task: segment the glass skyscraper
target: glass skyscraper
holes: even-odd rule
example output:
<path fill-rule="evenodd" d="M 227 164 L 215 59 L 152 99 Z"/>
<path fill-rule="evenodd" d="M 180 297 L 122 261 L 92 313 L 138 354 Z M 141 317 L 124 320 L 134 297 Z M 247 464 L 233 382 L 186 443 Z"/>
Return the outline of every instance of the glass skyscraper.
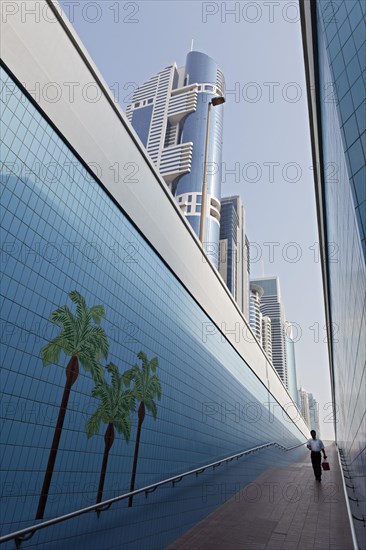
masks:
<path fill-rule="evenodd" d="M 249 323 L 258 341 L 264 350 L 271 362 L 273 361 L 272 352 L 272 338 L 271 321 L 270 316 L 262 315 L 261 308 L 261 298 L 264 292 L 263 288 L 256 284 L 250 282 L 249 316 Z"/>
<path fill-rule="evenodd" d="M 250 299 L 249 318 L 249 322 L 252 329 L 259 343 L 262 344 L 262 314 L 260 308 L 260 301 L 263 294 L 263 289 L 259 285 L 255 285 L 252 281 L 250 284 Z"/>
<path fill-rule="evenodd" d="M 296 368 L 295 345 L 292 329 L 291 323 L 286 322 L 286 350 L 287 364 L 288 386 L 288 390 L 291 396 L 295 403 L 299 406 L 298 392 L 297 373 Z"/>
<path fill-rule="evenodd" d="M 140 138 L 152 160 L 171 190 L 188 221 L 197 235 L 199 234 L 202 200 L 208 107 L 212 98 L 224 96 L 224 77 L 214 60 L 204 53 L 192 51 L 187 54 L 185 66 L 180 68 L 175 63 L 167 67 L 135 90 L 132 97 L 132 103 L 126 108 L 126 114 Z M 207 162 L 208 207 L 206 211 L 204 245 L 209 256 L 217 268 L 218 264 L 220 221 L 221 174 L 222 156 L 223 106 L 217 106 L 211 110 L 210 126 L 208 130 L 209 144 Z"/>
<path fill-rule="evenodd" d="M 272 344 L 272 357 L 273 365 L 278 373 L 285 386 L 288 387 L 287 362 L 286 343 L 285 314 L 283 305 L 281 302 L 280 287 L 278 277 L 262 277 L 251 279 L 251 283 L 260 287 L 264 290 L 260 300 L 260 308 L 262 315 L 270 317 L 271 322 Z"/>
<path fill-rule="evenodd" d="M 365 403 L 366 369 L 366 271 L 365 267 L 366 191 L 365 181 L 366 137 L 366 85 L 365 78 L 366 40 L 365 25 L 366 3 L 356 0 L 342 2 L 314 1 L 302 0 L 300 4 L 313 158 L 325 305 L 328 332 L 327 336 L 334 410 L 334 423 L 337 444 L 343 455 L 343 464 L 353 487 L 349 494 L 349 506 L 354 522 L 354 528 L 360 548 L 364 542 L 365 528 L 361 518 L 366 518 L 365 478 L 366 474 L 366 426 Z"/>
<path fill-rule="evenodd" d="M 321 436 L 319 418 L 319 404 L 315 398 L 314 400 L 314 397 L 312 393 L 308 393 L 309 410 L 310 418 L 310 427 L 316 431 L 318 437 L 320 438 Z"/>
<path fill-rule="evenodd" d="M 311 427 L 311 421 L 309 403 L 309 395 L 303 387 L 299 388 L 299 393 L 300 407 L 302 415 L 305 420 L 306 423 L 309 428 L 313 429 L 313 427 Z"/>
<path fill-rule="evenodd" d="M 245 211 L 239 196 L 221 198 L 220 242 L 219 265 L 219 271 L 245 318 L 249 321 L 249 247 L 245 232 Z"/>

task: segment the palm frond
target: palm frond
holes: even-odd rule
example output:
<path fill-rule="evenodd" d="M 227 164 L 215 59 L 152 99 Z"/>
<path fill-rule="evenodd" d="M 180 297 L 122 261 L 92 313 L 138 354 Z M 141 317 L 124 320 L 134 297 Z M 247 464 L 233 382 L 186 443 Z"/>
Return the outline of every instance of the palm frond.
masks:
<path fill-rule="evenodd" d="M 125 384 L 128 387 L 133 379 L 134 379 L 135 373 L 135 368 L 137 368 L 138 370 L 137 364 L 136 366 L 129 369 L 123 373 L 122 377 Z"/>
<path fill-rule="evenodd" d="M 146 354 L 142 351 L 140 351 L 137 355 L 140 360 L 141 360 L 142 364 L 142 371 L 146 374 L 148 374 L 149 370 L 149 362 Z"/>
<path fill-rule="evenodd" d="M 142 376 L 135 376 L 133 380 L 134 384 L 133 389 L 133 393 L 138 401 L 144 401 L 145 398 L 144 381 Z"/>
<path fill-rule="evenodd" d="M 87 308 L 80 317 L 78 314 L 75 318 L 76 329 L 78 345 L 80 347 L 84 342 L 88 341 L 90 333 L 92 329 L 91 322 L 91 317 Z"/>
<path fill-rule="evenodd" d="M 41 348 L 41 358 L 44 366 L 47 366 L 49 364 L 57 364 L 62 350 L 62 338 L 56 337 L 55 339 L 47 344 Z"/>
<path fill-rule="evenodd" d="M 98 398 L 100 399 L 103 392 L 104 383 L 103 382 L 99 382 L 97 383 L 96 383 L 91 393 L 93 397 Z"/>
<path fill-rule="evenodd" d="M 121 386 L 122 378 L 122 377 L 119 372 L 118 368 L 114 363 L 110 362 L 106 367 L 107 371 L 111 374 L 112 384 L 113 389 L 118 392 L 119 392 Z"/>
<path fill-rule="evenodd" d="M 100 360 L 102 356 L 99 349 L 95 347 L 93 342 L 86 341 L 79 347 L 78 355 L 83 365 L 86 370 L 92 370 L 94 364 L 98 364 Z"/>
<path fill-rule="evenodd" d="M 102 384 L 102 390 L 100 396 L 102 407 L 106 417 L 111 418 L 113 415 L 113 408 L 112 389 L 106 382 Z"/>
<path fill-rule="evenodd" d="M 83 367 L 86 371 L 91 373 L 94 380 L 96 382 L 104 380 L 104 370 L 102 366 L 99 361 L 102 355 L 100 351 L 94 347 L 94 343 L 90 342 L 85 342 L 80 351 L 78 356 Z"/>
<path fill-rule="evenodd" d="M 149 401 L 149 399 L 144 402 L 147 410 L 151 413 L 154 419 L 156 419 L 157 415 L 157 407 L 154 401 L 150 399 Z"/>
<path fill-rule="evenodd" d="M 159 379 L 157 375 L 155 375 L 150 378 L 149 383 L 149 394 L 153 397 L 157 396 L 160 401 L 161 398 L 161 393 L 162 393 L 160 380 Z"/>
<path fill-rule="evenodd" d="M 101 319 L 105 317 L 105 311 L 103 306 L 101 305 L 95 305 L 90 308 L 90 313 L 91 317 L 96 324 L 99 324 L 101 320 Z"/>
<path fill-rule="evenodd" d="M 141 349 L 141 351 L 137 353 L 137 357 L 143 362 L 147 362 L 147 356 Z"/>
<path fill-rule="evenodd" d="M 104 371 L 103 367 L 97 359 L 92 359 L 88 356 L 84 359 L 83 353 L 79 355 L 80 362 L 85 370 L 88 372 L 90 372 L 95 383 L 100 383 L 105 382 Z"/>
<path fill-rule="evenodd" d="M 51 311 L 50 318 L 51 322 L 62 327 L 64 327 L 65 322 L 66 322 L 73 319 L 73 315 L 71 311 L 67 305 L 65 305 L 60 307 L 52 312 Z"/>
<path fill-rule="evenodd" d="M 100 423 L 103 418 L 103 412 L 100 405 L 99 405 L 97 409 L 89 419 L 86 424 L 85 427 L 87 435 L 88 439 L 89 438 L 98 433 L 100 428 Z"/>
<path fill-rule="evenodd" d="M 124 438 L 128 442 L 130 438 L 131 426 L 131 420 L 130 416 L 126 414 L 126 410 L 123 414 L 118 415 L 118 416 L 114 422 L 114 425 L 118 433 L 123 434 Z"/>
<path fill-rule="evenodd" d="M 73 341 L 66 337 L 64 331 L 61 331 L 53 340 L 41 348 L 41 356 L 44 366 L 50 363 L 58 364 L 60 352 L 64 351 L 65 355 L 70 356 L 74 355 L 75 349 L 73 346 Z"/>
<path fill-rule="evenodd" d="M 73 355 L 75 353 L 76 349 L 74 340 L 71 338 L 66 338 L 63 330 L 59 335 L 63 342 L 63 349 L 66 355 L 69 356 Z"/>
<path fill-rule="evenodd" d="M 129 411 L 133 411 L 135 410 L 136 402 L 135 396 L 133 392 L 131 390 L 127 390 L 122 393 L 120 393 L 117 400 L 118 406 L 119 408 L 123 408 Z"/>
<path fill-rule="evenodd" d="M 84 316 L 87 309 L 86 302 L 84 298 L 78 291 L 74 290 L 75 291 L 71 291 L 68 295 L 72 301 L 76 304 L 76 309 L 77 317 L 81 320 Z"/>
<path fill-rule="evenodd" d="M 107 336 L 105 331 L 102 327 L 98 326 L 89 326 L 88 330 L 86 333 L 86 341 L 88 345 L 92 345 L 96 351 L 100 352 L 101 356 L 106 358 L 108 354 L 109 350 L 109 345 Z"/>
<path fill-rule="evenodd" d="M 150 368 L 154 374 L 158 366 L 158 359 L 159 358 L 155 357 L 150 360 Z"/>
<path fill-rule="evenodd" d="M 70 346 L 74 349 L 76 337 L 75 328 L 75 319 L 72 313 L 69 308 L 65 305 L 52 312 L 50 316 L 50 320 L 55 324 L 62 327 L 63 337 L 68 341 Z"/>

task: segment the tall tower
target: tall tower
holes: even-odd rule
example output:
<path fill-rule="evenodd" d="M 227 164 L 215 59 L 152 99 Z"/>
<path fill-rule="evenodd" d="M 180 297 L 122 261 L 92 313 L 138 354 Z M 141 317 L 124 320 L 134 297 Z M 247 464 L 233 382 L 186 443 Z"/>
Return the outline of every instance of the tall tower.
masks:
<path fill-rule="evenodd" d="M 307 392 L 302 388 L 299 389 L 300 406 L 301 412 L 304 419 L 308 427 L 310 428 L 311 424 L 310 412 L 309 405 L 309 401 Z"/>
<path fill-rule="evenodd" d="M 200 225 L 206 139 L 208 133 L 207 172 L 207 184 L 208 190 L 205 229 L 204 246 L 214 265 L 218 267 L 220 219 L 223 107 L 219 105 L 211 109 L 210 124 L 207 132 L 208 107 L 212 98 L 224 96 L 224 79 L 223 74 L 213 59 L 201 52 L 192 51 L 187 54 L 185 66 L 179 68 L 174 62 L 135 90 L 131 103 L 126 110 L 126 115 L 145 146 L 154 163 L 174 195 L 183 213 L 198 236 Z"/>
<path fill-rule="evenodd" d="M 262 314 L 260 308 L 260 301 L 263 294 L 263 289 L 259 286 L 250 281 L 250 293 L 249 316 L 249 323 L 259 342 L 262 346 Z"/>
<path fill-rule="evenodd" d="M 272 363 L 273 360 L 272 349 L 271 319 L 267 316 L 262 314 L 261 309 L 261 299 L 264 291 L 262 287 L 250 281 L 249 321 L 249 323 L 257 338 L 260 344 L 263 348 Z"/>
<path fill-rule="evenodd" d="M 269 317 L 271 321 L 272 351 L 272 358 L 273 364 L 285 386 L 288 388 L 287 361 L 286 354 L 286 342 L 284 309 L 281 303 L 280 288 L 278 277 L 264 277 L 251 280 L 251 284 L 261 287 L 264 291 L 260 299 L 260 310 L 262 314 Z"/>
<path fill-rule="evenodd" d="M 273 362 L 272 349 L 272 339 L 271 320 L 269 316 L 263 315 L 262 318 L 262 346 L 264 350 L 269 358 L 271 362 Z"/>
<path fill-rule="evenodd" d="M 248 244 L 245 233 L 245 212 L 240 196 L 221 197 L 220 247 L 219 262 L 219 271 L 232 295 L 243 313 L 245 318 L 249 320 L 249 281 Z"/>
<path fill-rule="evenodd" d="M 292 325 L 287 320 L 285 324 L 286 326 L 286 350 L 287 364 L 288 386 L 288 390 L 294 402 L 299 406 L 298 394 L 297 375 L 296 369 L 295 348 L 295 343 L 293 338 Z"/>
<path fill-rule="evenodd" d="M 319 404 L 314 398 L 312 393 L 308 393 L 309 411 L 310 417 L 311 429 L 314 429 L 316 432 L 318 437 L 320 438 L 320 432 L 319 411 Z"/>

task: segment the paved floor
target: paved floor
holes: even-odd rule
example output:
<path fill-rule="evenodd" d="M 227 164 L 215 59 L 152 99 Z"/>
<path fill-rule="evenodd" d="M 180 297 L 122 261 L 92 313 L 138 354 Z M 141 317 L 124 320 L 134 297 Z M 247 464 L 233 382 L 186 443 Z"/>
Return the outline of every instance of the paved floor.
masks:
<path fill-rule="evenodd" d="M 271 468 L 221 506 L 179 539 L 168 546 L 165 550 L 353 550 L 353 547 L 335 444 L 330 442 L 325 446 L 331 470 L 323 473 L 321 484 L 315 481 L 309 455 L 305 453 L 302 461 L 296 462 L 285 468 Z"/>

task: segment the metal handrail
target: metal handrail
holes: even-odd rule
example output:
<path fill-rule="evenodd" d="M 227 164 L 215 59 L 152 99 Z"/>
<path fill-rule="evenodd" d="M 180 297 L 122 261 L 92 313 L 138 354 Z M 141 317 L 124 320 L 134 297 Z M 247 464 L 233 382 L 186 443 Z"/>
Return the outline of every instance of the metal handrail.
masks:
<path fill-rule="evenodd" d="M 337 444 L 336 446 L 338 461 L 340 468 L 342 482 L 343 490 L 345 498 L 346 506 L 349 522 L 354 550 L 356 550 L 359 548 L 355 531 L 354 522 L 353 524 L 352 518 L 357 519 L 352 513 L 349 502 L 349 498 L 344 477 L 342 463 L 342 458 L 344 462 L 345 460 L 342 449 Z M 358 507 L 358 502 L 357 505 Z"/>
<path fill-rule="evenodd" d="M 159 487 L 172 482 L 173 487 L 185 477 L 196 473 L 196 477 L 207 469 L 212 467 L 214 469 L 225 462 L 227 463 L 236 458 L 237 460 L 241 457 L 271 446 L 276 446 L 288 451 L 304 445 L 306 443 L 301 443 L 292 447 L 287 448 L 276 442 L 270 442 L 227 457 L 222 459 L 169 478 L 164 480 L 124 494 L 75 511 L 31 526 L 8 534 L 0 537 L 0 543 L 6 542 L 15 539 L 18 548 L 22 541 L 30 539 L 36 531 L 93 511 L 101 512 L 110 508 L 114 503 L 130 497 L 144 492 L 147 499 L 148 494 L 154 491 Z M 27 539 L 25 535 L 30 535 Z"/>

